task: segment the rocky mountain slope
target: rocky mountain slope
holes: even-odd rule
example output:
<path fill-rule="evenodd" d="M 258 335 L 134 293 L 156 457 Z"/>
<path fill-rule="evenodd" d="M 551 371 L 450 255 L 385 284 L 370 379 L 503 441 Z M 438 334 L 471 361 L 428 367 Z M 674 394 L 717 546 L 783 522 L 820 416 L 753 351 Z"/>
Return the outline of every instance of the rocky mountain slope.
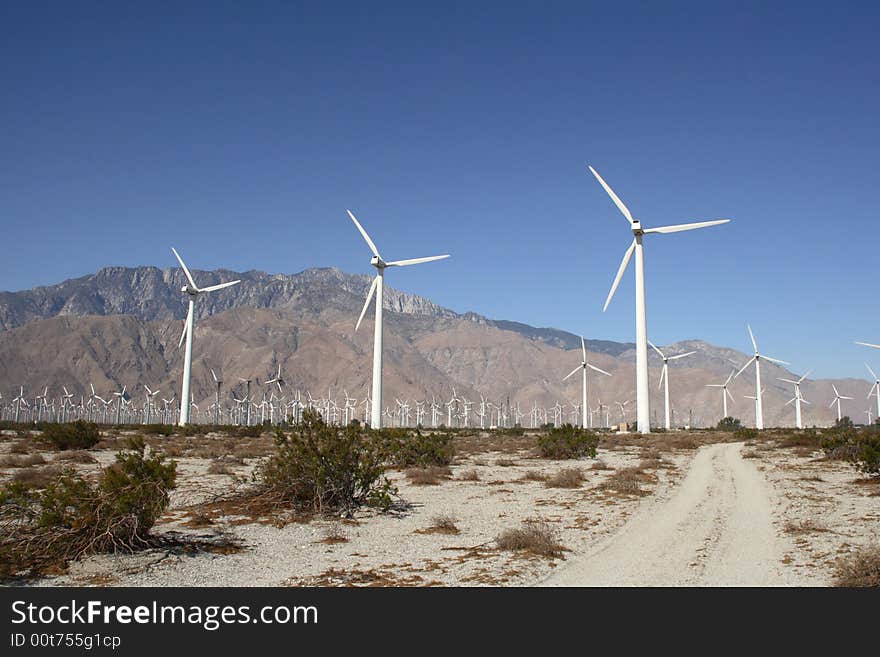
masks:
<path fill-rule="evenodd" d="M 0 393 L 7 399 L 23 385 L 30 398 L 49 385 L 51 396 L 59 396 L 62 384 L 77 395 L 87 394 L 90 382 L 103 397 L 125 385 L 135 398 L 144 397 L 143 384 L 160 389 L 162 398 L 179 393 L 183 351 L 177 348 L 185 307 L 179 291 L 184 282 L 181 271 L 141 268 L 105 268 L 93 275 L 27 291 L 0 294 Z M 203 286 L 240 277 L 243 284 L 199 299 L 194 351 L 193 392 L 198 403 L 214 399 L 210 367 L 224 379 L 224 399 L 243 392 L 238 378 L 254 379 L 253 395 L 261 395 L 261 384 L 281 363 L 287 395 L 296 390 L 318 397 L 331 396 L 341 401 L 346 392 L 360 401 L 367 397 L 371 370 L 372 322 L 367 318 L 356 334 L 353 327 L 371 279 L 367 276 L 349 275 L 334 269 L 313 269 L 294 275 L 220 271 L 193 273 Z M 580 377 L 562 380 L 580 361 L 580 337 L 562 331 L 488 319 L 474 313 L 458 314 L 417 296 L 386 288 L 385 401 L 390 406 L 396 398 L 449 400 L 454 387 L 459 396 L 478 401 L 481 395 L 497 402 L 519 403 L 522 409 L 567 404 L 567 416 L 580 397 Z M 698 352 L 670 366 L 671 396 L 679 420 L 693 414 L 695 425 L 714 424 L 721 415 L 720 391 L 704 385 L 724 382 L 734 363 L 746 363 L 748 355 L 693 339 L 666 347 L 667 353 Z M 635 397 L 634 345 L 592 339 L 588 344 L 590 361 L 614 376 L 589 375 L 589 404 L 595 409 L 601 401 L 613 423 L 622 417 L 618 404 Z M 763 371 L 766 425 L 793 424 L 790 386 L 776 379 L 793 375 L 780 367 L 765 364 Z M 833 421 L 831 380 L 810 381 L 803 384 L 806 423 L 823 425 Z M 731 384 L 732 413 L 750 424 L 754 421 L 754 403 L 743 396 L 754 393 L 754 375 L 751 368 Z M 856 399 L 844 403 L 844 412 L 863 422 L 868 382 L 854 379 L 834 381 L 841 393 Z M 661 360 L 651 354 L 652 415 L 662 424 L 662 395 L 658 387 Z M 632 420 L 634 403 L 626 405 L 623 416 Z"/>

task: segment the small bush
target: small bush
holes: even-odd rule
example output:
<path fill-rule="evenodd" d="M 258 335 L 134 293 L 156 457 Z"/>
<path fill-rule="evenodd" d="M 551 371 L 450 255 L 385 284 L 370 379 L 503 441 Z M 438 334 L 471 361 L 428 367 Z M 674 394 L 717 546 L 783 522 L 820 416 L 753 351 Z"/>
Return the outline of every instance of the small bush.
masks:
<path fill-rule="evenodd" d="M 555 459 L 573 459 L 587 456 L 595 459 L 599 437 L 593 432 L 575 427 L 569 423 L 557 428 L 551 428 L 547 434 L 538 437 L 538 447 L 543 457 Z"/>
<path fill-rule="evenodd" d="M 479 474 L 476 469 L 471 469 L 462 472 L 458 477 L 459 480 L 464 481 L 479 481 L 480 479 Z"/>
<path fill-rule="evenodd" d="M 140 429 L 145 435 L 156 435 L 169 436 L 175 434 L 175 425 L 157 423 L 142 426 Z"/>
<path fill-rule="evenodd" d="M 880 587 L 880 546 L 872 545 L 861 549 L 841 559 L 836 566 L 834 582 L 836 586 L 845 587 Z"/>
<path fill-rule="evenodd" d="M 846 427 L 831 429 L 821 446 L 828 458 L 844 460 L 851 462 L 863 473 L 869 475 L 880 475 L 880 434 L 872 427 L 860 430 Z"/>
<path fill-rule="evenodd" d="M 440 514 L 433 517 L 431 525 L 426 530 L 422 530 L 422 533 L 437 533 L 442 534 L 455 535 L 460 533 L 456 523 L 456 519 L 450 515 L 446 514 Z"/>
<path fill-rule="evenodd" d="M 406 475 L 410 482 L 416 485 L 439 485 L 444 479 L 448 479 L 451 474 L 451 469 L 447 466 L 431 466 L 424 468 L 411 468 L 406 471 Z"/>
<path fill-rule="evenodd" d="M 554 488 L 568 488 L 572 489 L 580 487 L 584 480 L 583 472 L 578 468 L 567 468 L 559 471 L 555 474 L 546 480 L 546 486 Z"/>
<path fill-rule="evenodd" d="M 736 418 L 728 416 L 720 420 L 716 426 L 717 430 L 730 431 L 734 432 L 741 429 L 742 425 L 740 420 Z"/>
<path fill-rule="evenodd" d="M 0 467 L 19 468 L 28 467 L 47 463 L 45 459 L 41 454 L 28 454 L 23 456 L 8 455 L 0 457 Z"/>
<path fill-rule="evenodd" d="M 522 481 L 528 481 L 543 482 L 547 480 L 547 476 L 541 472 L 536 470 L 528 470 L 522 477 Z"/>
<path fill-rule="evenodd" d="M 97 459 L 86 451 L 82 450 L 74 450 L 70 451 L 67 451 L 57 456 L 55 460 L 58 461 L 62 461 L 71 463 L 88 464 L 98 463 Z"/>
<path fill-rule="evenodd" d="M 376 433 L 385 446 L 387 461 L 395 467 L 414 467 L 445 466 L 451 464 L 454 455 L 453 434 L 449 432 L 422 433 L 418 428 L 414 431 L 402 429 L 384 429 Z"/>
<path fill-rule="evenodd" d="M 642 496 L 648 493 L 642 489 L 641 484 L 647 481 L 648 477 L 644 471 L 638 468 L 631 467 L 618 470 L 605 481 L 600 484 L 599 489 L 609 491 L 623 495 L 637 495 Z"/>
<path fill-rule="evenodd" d="M 552 558 L 562 556 L 564 548 L 559 542 L 554 532 L 544 520 L 530 520 L 524 522 L 520 528 L 507 529 L 496 538 L 496 543 L 499 549 L 525 552 L 540 556 Z"/>
<path fill-rule="evenodd" d="M 741 428 L 734 430 L 734 437 L 739 441 L 747 441 L 756 439 L 759 435 L 759 431 L 754 428 L 741 427 Z"/>
<path fill-rule="evenodd" d="M 324 423 L 319 414 L 310 409 L 304 412 L 302 421 L 288 437 L 281 429 L 276 429 L 276 452 L 254 473 L 260 489 L 255 493 L 275 505 L 290 505 L 297 509 L 320 513 L 349 512 L 362 504 L 386 509 L 390 507 L 395 489 L 384 475 L 385 445 L 373 434 L 366 434 L 353 425 L 342 428 Z"/>
<path fill-rule="evenodd" d="M 45 427 L 42 434 L 42 438 L 50 442 L 59 450 L 76 449 L 87 449 L 96 445 L 101 437 L 96 424 L 80 420 L 71 423 L 55 424 L 50 424 Z"/>
<path fill-rule="evenodd" d="M 7 577 L 22 572 L 38 574 L 65 567 L 69 561 L 88 554 L 102 552 L 131 551 L 149 545 L 149 532 L 168 504 L 170 491 L 175 487 L 176 463 L 164 463 L 164 456 L 157 454 L 145 455 L 146 446 L 142 440 L 132 438 L 127 449 L 117 453 L 115 463 L 103 470 L 97 483 L 92 483 L 70 468 L 57 472 L 52 481 L 41 492 L 15 481 L 0 491 L 0 576 Z"/>

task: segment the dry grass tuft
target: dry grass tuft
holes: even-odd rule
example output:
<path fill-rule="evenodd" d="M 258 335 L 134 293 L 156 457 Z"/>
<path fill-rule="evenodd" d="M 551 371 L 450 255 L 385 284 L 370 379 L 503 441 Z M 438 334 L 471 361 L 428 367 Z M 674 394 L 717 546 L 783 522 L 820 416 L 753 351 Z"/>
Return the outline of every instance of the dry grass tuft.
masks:
<path fill-rule="evenodd" d="M 456 524 L 457 520 L 453 516 L 446 514 L 440 514 L 432 517 L 432 524 L 427 528 L 415 531 L 422 534 L 435 534 L 456 535 L 461 533 Z"/>
<path fill-rule="evenodd" d="M 809 519 L 797 522 L 793 521 L 786 522 L 784 529 L 787 533 L 799 535 L 801 534 L 825 532 L 831 531 L 825 525 L 813 520 Z"/>
<path fill-rule="evenodd" d="M 46 462 L 45 458 L 39 454 L 28 454 L 23 456 L 7 455 L 0 458 L 0 467 L 17 468 L 26 468 L 37 465 L 45 464 Z"/>
<path fill-rule="evenodd" d="M 464 481 L 479 481 L 480 479 L 479 474 L 476 469 L 472 469 L 461 472 L 458 478 L 459 480 Z"/>
<path fill-rule="evenodd" d="M 44 467 L 33 467 L 21 470 L 14 475 L 13 480 L 30 488 L 45 488 L 60 476 L 62 469 L 58 466 L 49 465 Z"/>
<path fill-rule="evenodd" d="M 632 495 L 643 496 L 650 493 L 641 487 L 641 483 L 647 483 L 651 481 L 651 477 L 641 469 L 636 467 L 622 469 L 617 471 L 606 480 L 599 485 L 600 490 L 616 493 L 620 495 Z"/>
<path fill-rule="evenodd" d="M 218 475 L 232 475 L 234 473 L 226 462 L 220 459 L 215 459 L 210 464 L 207 470 L 207 474 Z"/>
<path fill-rule="evenodd" d="M 55 459 L 57 461 L 63 461 L 82 464 L 93 464 L 98 462 L 96 458 L 84 450 L 73 450 L 60 453 Z"/>
<path fill-rule="evenodd" d="M 495 466 L 506 467 L 513 467 L 517 465 L 516 461 L 509 459 L 499 459 L 495 461 Z"/>
<path fill-rule="evenodd" d="M 597 460 L 592 464 L 591 469 L 599 471 L 608 470 L 613 470 L 614 468 L 601 460 Z"/>
<path fill-rule="evenodd" d="M 338 524 L 334 524 L 325 529 L 323 537 L 320 542 L 326 544 L 336 544 L 349 542 L 349 539 L 343 528 Z"/>
<path fill-rule="evenodd" d="M 570 489 L 579 488 L 582 484 L 584 480 L 583 472 L 578 468 L 567 468 L 559 471 L 546 480 L 546 486 L 556 488 L 566 488 Z"/>
<path fill-rule="evenodd" d="M 415 485 L 438 485 L 451 477 L 451 469 L 447 466 L 430 466 L 425 468 L 411 468 L 405 471 L 405 475 L 410 482 Z"/>
<path fill-rule="evenodd" d="M 841 587 L 880 587 L 880 545 L 871 545 L 860 549 L 839 561 L 834 572 L 834 585 Z"/>
<path fill-rule="evenodd" d="M 562 557 L 564 548 L 559 542 L 555 534 L 545 520 L 528 520 L 523 523 L 520 528 L 508 529 L 501 533 L 495 540 L 499 549 L 529 553 L 538 556 L 551 558 Z"/>
<path fill-rule="evenodd" d="M 547 475 L 539 471 L 535 470 L 528 470 L 522 477 L 522 481 L 528 481 L 543 482 L 547 480 Z"/>

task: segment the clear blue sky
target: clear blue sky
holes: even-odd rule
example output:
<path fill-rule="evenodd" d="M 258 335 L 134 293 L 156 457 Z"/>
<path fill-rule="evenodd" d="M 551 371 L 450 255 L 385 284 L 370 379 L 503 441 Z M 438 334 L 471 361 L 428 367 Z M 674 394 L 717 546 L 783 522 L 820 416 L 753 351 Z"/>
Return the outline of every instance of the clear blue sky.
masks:
<path fill-rule="evenodd" d="M 878 154 L 878 5 L 874 3 L 580 3 L 237 3 L 4 3 L 0 9 L 0 218 L 4 251 L 0 289 L 23 289 L 93 272 L 105 264 L 173 266 L 172 244 L 196 267 L 293 273 L 319 265 L 368 274 L 369 252 L 343 211 L 351 206 L 388 259 L 451 252 L 451 260 L 389 272 L 388 284 L 429 297 L 450 308 L 623 341 L 634 339 L 632 269 L 606 314 L 600 310 L 630 236 L 624 220 L 585 167 L 591 162 L 647 226 L 729 216 L 733 223 L 701 231 L 646 238 L 649 337 L 659 344 L 695 337 L 746 351 L 746 321 L 751 322 L 763 351 L 823 376 L 864 376 L 863 360 L 880 365 L 880 354 L 851 344 L 854 339 L 880 341 L 876 299 Z"/>

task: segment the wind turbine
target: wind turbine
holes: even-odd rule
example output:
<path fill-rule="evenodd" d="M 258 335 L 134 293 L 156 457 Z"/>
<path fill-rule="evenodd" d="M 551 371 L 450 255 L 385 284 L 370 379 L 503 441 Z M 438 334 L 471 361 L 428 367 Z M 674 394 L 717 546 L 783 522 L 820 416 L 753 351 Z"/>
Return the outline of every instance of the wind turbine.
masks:
<path fill-rule="evenodd" d="M 448 258 L 448 254 L 444 255 L 386 262 L 381 257 L 374 243 L 350 210 L 346 211 L 366 242 L 373 254 L 370 264 L 377 269 L 377 274 L 372 283 L 355 329 L 357 331 L 375 293 L 376 298 L 375 311 L 372 389 L 373 397 L 372 401 L 371 428 L 378 429 L 382 427 L 382 350 L 383 326 L 382 322 L 384 270 L 388 267 L 399 266 L 406 266 Z"/>
<path fill-rule="evenodd" d="M 671 427 L 670 422 L 670 407 L 668 373 L 668 361 L 675 360 L 697 353 L 692 351 L 668 357 L 664 355 L 662 351 L 655 345 L 652 342 L 648 341 L 650 345 L 660 356 L 663 361 L 663 366 L 659 383 L 658 388 L 665 383 L 664 395 L 665 401 L 665 427 L 668 431 Z"/>
<path fill-rule="evenodd" d="M 624 255 L 603 309 L 607 309 L 634 252 L 636 257 L 635 271 L 636 287 L 635 293 L 636 339 L 637 407 L 637 417 L 638 431 L 643 434 L 650 433 L 650 414 L 647 331 L 644 264 L 642 239 L 645 234 L 660 233 L 671 233 L 696 229 L 727 223 L 730 219 L 724 219 L 652 228 L 643 228 L 639 220 L 635 219 L 627 207 L 601 177 L 591 165 L 590 170 L 628 221 L 634 238 Z"/>
<path fill-rule="evenodd" d="M 761 386 L 760 368 L 761 358 L 779 364 L 788 364 L 788 363 L 759 353 L 754 336 L 749 324 L 747 326 L 748 330 L 754 349 L 754 354 L 737 373 L 734 378 L 738 377 L 753 361 L 755 363 L 756 381 L 756 393 L 755 397 L 756 415 L 756 428 L 760 430 L 764 429 L 763 420 L 763 412 L 762 397 L 764 391 Z"/>
<path fill-rule="evenodd" d="M 186 340 L 180 411 L 179 425 L 184 426 L 189 422 L 190 406 L 187 402 L 191 400 L 190 387 L 192 356 L 192 349 L 194 325 L 194 306 L 196 298 L 202 293 L 215 291 L 238 284 L 241 280 L 236 280 L 211 286 L 200 288 L 196 285 L 190 272 L 176 250 L 172 247 L 172 251 L 184 271 L 188 284 L 182 287 L 181 292 L 188 294 L 188 311 L 178 347 Z"/>
<path fill-rule="evenodd" d="M 787 405 L 793 402 L 795 403 L 796 415 L 796 427 L 799 429 L 803 429 L 801 406 L 801 402 L 809 404 L 802 396 L 800 390 L 800 385 L 810 373 L 809 371 L 797 380 L 793 380 L 777 377 L 777 379 L 794 385 L 794 397 L 784 405 Z"/>
<path fill-rule="evenodd" d="M 582 428 L 586 429 L 588 421 L 587 388 L 587 370 L 588 368 L 607 376 L 611 376 L 611 374 L 603 370 L 588 363 L 586 358 L 585 341 L 583 336 L 581 336 L 582 340 L 582 363 L 562 380 L 565 381 L 580 370 L 582 371 L 582 402 L 581 406 L 582 412 Z"/>
<path fill-rule="evenodd" d="M 867 396 L 868 400 L 873 393 L 877 398 L 877 413 L 876 417 L 880 420 L 880 380 L 871 368 L 866 364 L 866 367 L 870 373 L 873 379 L 873 384 Z"/>
<path fill-rule="evenodd" d="M 729 396 L 732 403 L 734 399 L 727 387 L 737 371 L 733 369 L 726 381 L 722 384 L 706 384 L 706 387 L 717 387 L 722 389 L 723 411 L 723 418 L 729 417 L 728 412 L 727 399 Z"/>
<path fill-rule="evenodd" d="M 145 416 L 144 424 L 150 424 L 152 406 L 154 397 L 159 394 L 160 390 L 158 389 L 154 391 L 149 388 L 148 386 L 144 385 L 144 387 L 147 393 L 146 397 Z"/>
<path fill-rule="evenodd" d="M 840 422 L 842 418 L 841 403 L 840 403 L 842 399 L 850 400 L 854 399 L 852 397 L 844 396 L 840 395 L 833 383 L 831 384 L 835 394 L 835 397 L 829 405 L 829 408 L 836 403 L 837 405 L 837 410 L 838 422 Z"/>

